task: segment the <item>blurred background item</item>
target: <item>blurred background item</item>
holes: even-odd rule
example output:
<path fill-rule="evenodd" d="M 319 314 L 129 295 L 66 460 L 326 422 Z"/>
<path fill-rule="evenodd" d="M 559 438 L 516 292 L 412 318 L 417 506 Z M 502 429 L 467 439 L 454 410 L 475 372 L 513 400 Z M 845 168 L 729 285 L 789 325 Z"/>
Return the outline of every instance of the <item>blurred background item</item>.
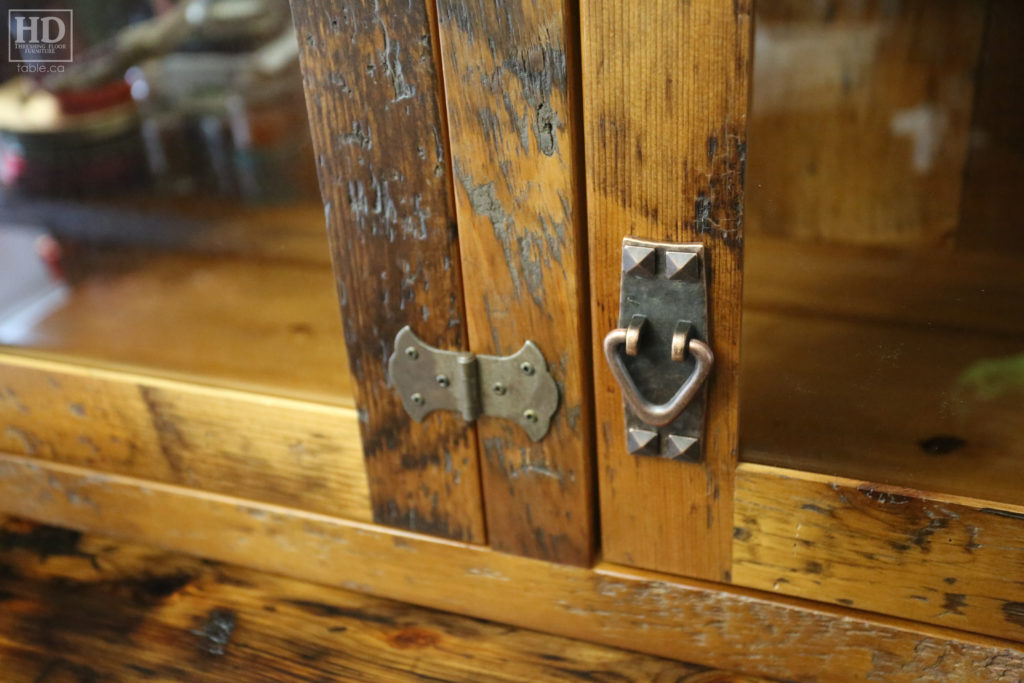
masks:
<path fill-rule="evenodd" d="M 8 192 L 59 197 L 121 196 L 142 192 L 174 196 L 201 195 L 259 203 L 311 198 L 316 193 L 299 70 L 297 45 L 286 0 L 121 0 L 74 7 L 74 60 L 60 69 L 22 74 L 7 68 L 0 90 L 0 181 Z"/>

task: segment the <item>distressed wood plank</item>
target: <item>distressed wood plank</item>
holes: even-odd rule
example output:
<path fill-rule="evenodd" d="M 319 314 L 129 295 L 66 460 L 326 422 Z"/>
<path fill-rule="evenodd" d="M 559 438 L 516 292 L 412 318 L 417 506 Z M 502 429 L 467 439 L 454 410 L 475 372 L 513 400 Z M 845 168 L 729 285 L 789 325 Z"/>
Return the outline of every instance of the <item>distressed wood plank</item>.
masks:
<path fill-rule="evenodd" d="M 804 240 L 873 245 L 952 245 L 959 221 L 976 70 L 983 37 L 987 2 L 975 0 L 951 0 L 939 3 L 915 0 L 894 4 L 855 2 L 808 3 L 797 0 L 767 0 L 756 3 L 756 34 L 748 174 L 747 217 L 749 232 L 788 236 Z"/>
<path fill-rule="evenodd" d="M 620 680 L 664 680 L 698 683 L 714 675 L 714 682 L 755 683 L 755 679 L 715 672 L 693 665 L 497 624 L 193 558 L 161 550 L 10 519 L 0 525 L 0 605 L 0 667 L 7 682 L 72 678 L 76 680 L 228 680 L 237 681 L 295 680 L 480 681 L 561 681 L 572 677 Z"/>
<path fill-rule="evenodd" d="M 516 425 L 507 421 L 482 419 L 478 428 L 489 543 L 495 549 L 572 564 L 588 564 L 592 559 L 595 541 L 589 389 L 590 379 L 582 186 L 578 58 L 573 40 L 579 25 L 568 4 L 555 0 L 504 4 L 483 4 L 459 0 L 440 0 L 438 8 L 457 207 L 470 344 L 475 352 L 504 355 L 515 352 L 528 339 L 537 343 L 560 389 L 560 406 L 549 433 L 536 444 Z"/>
<path fill-rule="evenodd" d="M 387 386 L 386 364 L 396 333 L 407 323 L 430 345 L 448 349 L 466 349 L 461 279 L 438 74 L 436 69 L 433 3 L 365 0 L 339 6 L 326 0 L 295 0 L 291 5 L 300 44 L 305 89 L 350 362 L 355 386 L 375 519 L 383 524 L 475 542 L 485 541 L 475 429 L 453 413 L 439 412 L 416 424 L 407 416 L 396 393 Z"/>
<path fill-rule="evenodd" d="M 596 416 L 602 537 L 605 557 L 617 562 L 715 580 L 727 579 L 730 565 L 732 513 L 732 482 L 737 450 L 738 377 L 743 229 L 742 203 L 751 22 L 751 3 L 698 0 L 683 4 L 672 1 L 638 4 L 589 0 L 581 5 L 587 193 L 591 275 L 594 358 L 602 358 L 601 339 L 617 324 L 622 237 L 626 236 L 678 242 L 702 242 L 708 248 L 710 337 L 716 360 L 709 384 L 704 463 L 688 464 L 632 455 L 626 451 L 621 393 L 604 361 L 595 363 Z"/>
<path fill-rule="evenodd" d="M 1024 507 L 922 493 L 916 490 L 742 463 L 737 476 L 733 580 L 738 585 L 840 604 L 1024 642 Z"/>
<path fill-rule="evenodd" d="M 363 521 L 371 520 L 369 493 L 361 455 L 357 413 L 351 408 L 232 390 L 9 354 L 0 354 L 0 450 L 24 455 L 37 460 L 67 463 L 93 469 L 97 475 L 115 473 L 233 495 Z"/>
<path fill-rule="evenodd" d="M 1013 678 L 1024 668 L 1024 646 L 1007 641 L 845 609 L 611 565 L 585 569 L 499 553 L 483 547 L 464 544 L 158 484 L 149 484 L 118 476 L 97 477 L 92 471 L 62 465 L 40 464 L 12 456 L 0 456 L 0 511 L 82 530 L 102 529 L 113 536 L 150 541 L 171 549 L 427 606 L 705 665 L 791 680 L 889 680 Z"/>

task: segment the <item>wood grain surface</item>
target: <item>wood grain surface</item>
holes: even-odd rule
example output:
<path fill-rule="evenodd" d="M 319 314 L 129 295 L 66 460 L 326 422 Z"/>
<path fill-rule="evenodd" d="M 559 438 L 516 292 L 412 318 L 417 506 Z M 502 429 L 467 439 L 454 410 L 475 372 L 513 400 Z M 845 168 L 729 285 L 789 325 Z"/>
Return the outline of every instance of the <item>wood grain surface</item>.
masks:
<path fill-rule="evenodd" d="M 743 463 L 738 470 L 733 580 L 738 585 L 845 605 L 1024 642 L 1024 506 L 989 503 L 842 478 L 830 477 Z"/>
<path fill-rule="evenodd" d="M 540 347 L 560 390 L 560 405 L 548 434 L 536 444 L 512 422 L 483 418 L 478 427 L 489 543 L 495 549 L 572 564 L 589 564 L 596 540 L 591 431 L 589 337 L 584 204 L 582 200 L 582 149 L 579 96 L 578 20 L 569 3 L 553 0 L 503 4 L 440 0 L 438 10 L 456 200 L 470 347 L 474 352 L 503 355 L 514 353 L 528 339 Z"/>
<path fill-rule="evenodd" d="M 806 3 L 799 0 L 767 0 L 756 3 L 756 31 L 747 198 L 748 231 L 813 241 L 883 245 L 953 245 L 960 220 L 976 71 L 983 41 L 987 3 L 974 0 L 951 0 L 939 3 L 914 0 L 894 4 L 855 2 Z"/>
<path fill-rule="evenodd" d="M 40 460 L 67 463 L 93 469 L 97 475 L 116 473 L 364 521 L 372 519 L 365 469 L 361 457 L 357 412 L 352 408 L 158 378 L 153 376 L 4 353 L 0 355 L 0 450 Z"/>
<path fill-rule="evenodd" d="M 736 460 L 743 233 L 743 184 L 751 30 L 751 3 L 698 0 L 683 4 L 671 1 L 636 4 L 592 0 L 581 4 L 584 119 L 594 355 L 596 418 L 601 523 L 604 555 L 612 561 L 714 580 L 727 579 L 730 566 L 733 472 Z M 700 242 L 706 246 L 709 277 L 709 337 L 716 363 L 709 380 L 704 463 L 692 464 L 631 455 L 626 451 L 622 395 L 602 358 L 602 337 L 617 324 L 622 238 L 628 236 L 675 242 Z"/>
<path fill-rule="evenodd" d="M 674 681 L 680 683 L 754 683 L 760 679 L 707 670 L 703 667 L 440 612 L 329 587 L 320 586 L 96 536 L 9 519 L 0 526 L 0 670 L 5 681 L 212 680 L 253 681 L 279 680 L 450 681 L 561 681 L 572 678 L 626 681 Z"/>
<path fill-rule="evenodd" d="M 113 475 L 99 477 L 89 470 L 5 456 L 0 459 L 0 512 L 83 530 L 101 529 L 117 538 L 144 539 L 168 548 L 402 601 L 686 661 L 765 676 L 804 681 L 884 680 L 896 682 L 926 679 L 1011 680 L 1024 669 L 1024 646 L 1018 643 L 830 606 L 606 564 L 589 570 L 496 552 L 486 548 L 307 513 Z M 166 523 L 172 510 L 175 524 Z"/>
<path fill-rule="evenodd" d="M 386 367 L 396 333 L 407 324 L 429 345 L 452 350 L 466 349 L 467 339 L 444 117 L 437 63 L 432 3 L 364 0 L 339 6 L 326 0 L 296 0 L 291 6 L 299 38 L 305 90 L 353 380 L 362 417 L 361 427 L 375 520 L 380 523 L 467 541 L 486 541 L 475 430 L 455 414 L 439 411 L 417 424 L 405 413 L 397 393 L 388 386 Z"/>

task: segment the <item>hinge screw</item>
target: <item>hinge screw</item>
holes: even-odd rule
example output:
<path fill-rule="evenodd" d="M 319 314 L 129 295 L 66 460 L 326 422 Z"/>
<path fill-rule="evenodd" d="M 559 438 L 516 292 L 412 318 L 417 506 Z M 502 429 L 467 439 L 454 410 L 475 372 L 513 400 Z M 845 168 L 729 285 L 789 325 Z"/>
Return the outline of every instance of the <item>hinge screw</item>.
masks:
<path fill-rule="evenodd" d="M 528 422 L 532 423 L 536 423 L 538 420 L 538 416 L 536 412 L 532 409 L 528 409 L 523 412 L 523 416 Z"/>
<path fill-rule="evenodd" d="M 507 392 L 507 386 L 500 382 L 493 383 L 492 389 L 495 394 L 500 396 L 504 396 Z"/>
<path fill-rule="evenodd" d="M 410 398 L 413 403 L 418 406 L 424 405 L 425 401 L 424 397 L 418 392 L 411 395 Z"/>
<path fill-rule="evenodd" d="M 418 350 L 414 347 L 410 346 L 405 349 L 405 353 L 409 358 L 414 360 L 418 359 L 419 355 Z"/>
<path fill-rule="evenodd" d="M 436 379 L 437 384 L 443 388 L 447 388 L 450 384 L 450 380 L 447 376 L 442 374 L 437 376 Z"/>
<path fill-rule="evenodd" d="M 535 369 L 533 365 L 528 361 L 524 361 L 520 366 L 521 371 L 526 375 L 531 376 L 535 373 Z"/>

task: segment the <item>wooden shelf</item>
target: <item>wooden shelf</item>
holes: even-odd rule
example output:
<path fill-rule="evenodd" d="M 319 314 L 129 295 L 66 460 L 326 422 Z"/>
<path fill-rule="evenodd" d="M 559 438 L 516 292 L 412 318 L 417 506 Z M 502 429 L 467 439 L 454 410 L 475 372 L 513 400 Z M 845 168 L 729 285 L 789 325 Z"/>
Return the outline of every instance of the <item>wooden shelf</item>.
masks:
<path fill-rule="evenodd" d="M 1024 416 L 1024 289 L 1019 262 L 995 255 L 954 252 L 898 252 L 808 245 L 778 240 L 752 239 L 748 242 L 744 314 L 741 413 L 742 460 L 1007 503 L 1024 503 Z"/>
<path fill-rule="evenodd" d="M 57 354 L 90 363 L 239 388 L 247 388 L 349 406 L 354 405 L 331 266 L 204 256 L 185 253 L 127 251 L 106 253 L 74 285 L 69 299 L 63 306 L 17 337 L 3 340 L 30 353 Z"/>

